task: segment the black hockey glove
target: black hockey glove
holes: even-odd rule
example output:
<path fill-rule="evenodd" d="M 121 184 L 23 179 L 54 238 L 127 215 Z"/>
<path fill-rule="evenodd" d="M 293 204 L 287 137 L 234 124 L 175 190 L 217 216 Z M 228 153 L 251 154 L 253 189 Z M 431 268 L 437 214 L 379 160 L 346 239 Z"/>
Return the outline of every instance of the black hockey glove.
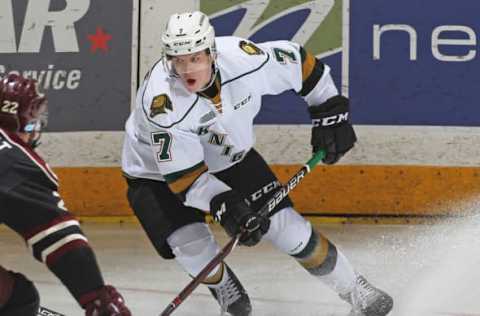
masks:
<path fill-rule="evenodd" d="M 348 151 L 353 147 L 357 139 L 354 131 L 349 119 L 349 100 L 342 96 L 336 96 L 329 99 L 323 104 L 316 106 L 309 106 L 309 110 L 313 125 L 311 139 L 311 143 L 314 153 L 320 150 L 326 150 L 326 156 L 322 161 L 327 164 L 334 164 Z"/>
<path fill-rule="evenodd" d="M 230 190 L 216 195 L 210 202 L 210 211 L 215 220 L 221 224 L 229 236 L 234 237 L 240 233 L 246 232 L 243 237 L 239 240 L 240 243 L 247 246 L 253 246 L 257 244 L 268 230 L 270 222 L 268 218 L 259 215 L 255 213 L 241 196 L 234 191 Z"/>

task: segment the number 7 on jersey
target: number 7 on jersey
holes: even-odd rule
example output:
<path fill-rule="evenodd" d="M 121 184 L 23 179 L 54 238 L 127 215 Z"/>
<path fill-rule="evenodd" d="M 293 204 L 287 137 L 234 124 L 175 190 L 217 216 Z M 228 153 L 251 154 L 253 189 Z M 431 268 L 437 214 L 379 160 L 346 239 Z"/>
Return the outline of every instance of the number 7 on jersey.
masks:
<path fill-rule="evenodd" d="M 159 162 L 166 161 L 170 161 L 171 159 L 170 146 L 171 148 L 171 138 L 172 140 L 170 133 L 166 132 L 153 132 L 152 134 L 151 132 L 152 145 L 157 146 L 161 147 L 160 148 L 159 152 L 157 154 L 157 158 Z"/>

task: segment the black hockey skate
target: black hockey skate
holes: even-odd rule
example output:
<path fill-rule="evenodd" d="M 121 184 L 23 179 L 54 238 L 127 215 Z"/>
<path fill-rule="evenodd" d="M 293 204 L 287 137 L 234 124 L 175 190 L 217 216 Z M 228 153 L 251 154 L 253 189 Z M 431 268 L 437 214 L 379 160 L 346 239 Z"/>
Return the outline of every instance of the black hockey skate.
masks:
<path fill-rule="evenodd" d="M 358 275 L 356 281 L 355 288 L 349 293 L 339 296 L 344 300 L 348 302 L 352 307 L 352 309 L 349 316 L 386 316 L 393 309 L 393 299 L 388 294 L 381 290 L 372 286 L 362 275 Z"/>
<path fill-rule="evenodd" d="M 214 287 L 208 287 L 212 294 L 219 303 L 221 308 L 221 315 L 240 316 L 250 316 L 252 312 L 252 307 L 247 293 L 231 269 L 225 264 L 226 270 L 226 275 L 224 275 L 227 279 L 222 281 L 220 286 Z"/>

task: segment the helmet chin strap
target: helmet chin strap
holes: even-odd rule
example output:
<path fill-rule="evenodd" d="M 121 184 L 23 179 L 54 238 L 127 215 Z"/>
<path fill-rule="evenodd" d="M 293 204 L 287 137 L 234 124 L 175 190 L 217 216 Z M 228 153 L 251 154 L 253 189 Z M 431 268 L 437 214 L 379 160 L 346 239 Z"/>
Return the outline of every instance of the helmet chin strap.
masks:
<path fill-rule="evenodd" d="M 203 88 L 196 92 L 201 92 L 206 90 L 214 83 L 217 76 L 218 70 L 218 66 L 217 68 L 216 63 L 215 60 L 212 64 L 212 72 L 210 80 Z"/>

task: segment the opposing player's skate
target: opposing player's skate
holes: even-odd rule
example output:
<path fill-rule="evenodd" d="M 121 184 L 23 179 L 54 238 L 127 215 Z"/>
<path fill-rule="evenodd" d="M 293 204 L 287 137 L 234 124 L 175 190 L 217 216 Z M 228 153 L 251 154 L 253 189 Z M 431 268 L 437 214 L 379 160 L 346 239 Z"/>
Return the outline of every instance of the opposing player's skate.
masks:
<path fill-rule="evenodd" d="M 248 295 L 238 279 L 230 268 L 225 264 L 226 269 L 225 280 L 222 280 L 218 286 L 213 287 L 209 287 L 209 289 L 215 298 L 219 302 L 221 309 L 221 315 L 238 316 L 251 316 L 252 308 Z"/>
<path fill-rule="evenodd" d="M 355 287 L 351 292 L 341 295 L 340 293 L 340 297 L 351 305 L 352 309 L 349 316 L 384 316 L 388 314 L 393 307 L 393 299 L 388 294 L 381 290 L 372 286 L 362 275 L 358 275 L 356 281 Z"/>

